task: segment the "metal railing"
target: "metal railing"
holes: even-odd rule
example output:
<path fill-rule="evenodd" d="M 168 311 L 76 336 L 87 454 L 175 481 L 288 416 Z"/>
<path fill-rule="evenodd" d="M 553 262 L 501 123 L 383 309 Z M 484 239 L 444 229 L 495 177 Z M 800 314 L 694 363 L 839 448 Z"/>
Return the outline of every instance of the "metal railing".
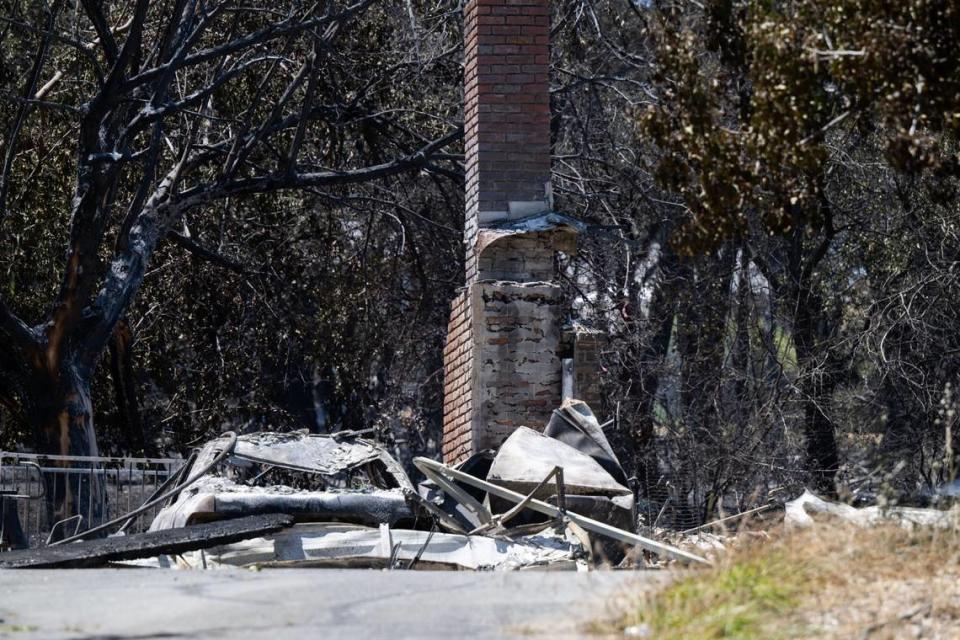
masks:
<path fill-rule="evenodd" d="M 154 494 L 160 485 L 181 468 L 185 460 L 169 458 L 119 458 L 115 457 L 46 455 L 0 451 L 0 495 L 5 509 L 16 508 L 20 525 L 30 547 L 44 546 L 57 528 L 61 537 L 122 515 L 138 507 Z M 125 528 L 127 534 L 145 531 L 162 506 L 158 505 L 134 518 Z M 53 505 L 68 490 L 76 506 L 73 516 L 61 519 L 54 514 Z"/>

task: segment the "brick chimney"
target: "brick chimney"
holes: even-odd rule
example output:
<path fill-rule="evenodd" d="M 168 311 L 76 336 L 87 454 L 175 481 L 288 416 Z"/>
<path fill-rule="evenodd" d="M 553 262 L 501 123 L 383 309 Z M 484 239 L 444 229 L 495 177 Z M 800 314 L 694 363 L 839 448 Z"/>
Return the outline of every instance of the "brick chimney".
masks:
<path fill-rule="evenodd" d="M 550 15 L 549 0 L 468 0 L 465 10 L 465 104 L 466 215 L 465 228 L 467 282 L 473 282 L 477 276 L 476 247 L 478 230 L 484 226 L 548 211 L 551 207 L 549 185 L 551 164 L 550 141 L 549 52 Z"/>
<path fill-rule="evenodd" d="M 552 211 L 550 189 L 549 0 L 467 0 L 465 11 L 465 100 L 466 206 L 465 217 L 466 285 L 452 303 L 444 361 L 444 419 L 442 449 L 445 462 L 456 463 L 481 449 L 496 447 L 519 426 L 542 429 L 561 400 L 564 350 L 562 336 L 563 306 L 555 271 L 556 252 L 574 253 L 580 222 Z"/>

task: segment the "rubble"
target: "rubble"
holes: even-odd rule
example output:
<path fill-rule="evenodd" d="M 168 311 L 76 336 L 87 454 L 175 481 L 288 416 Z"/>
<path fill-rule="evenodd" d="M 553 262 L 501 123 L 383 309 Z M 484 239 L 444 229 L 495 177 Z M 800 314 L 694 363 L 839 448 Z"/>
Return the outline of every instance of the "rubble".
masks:
<path fill-rule="evenodd" d="M 532 486 L 556 466 L 561 467 L 565 507 L 577 513 L 630 532 L 636 532 L 637 513 L 633 491 L 627 487 L 626 476 L 601 427 L 586 403 L 569 398 L 553 412 L 542 434 L 523 427 L 517 429 L 499 448 L 486 479 L 495 484 L 523 493 L 530 493 Z M 629 546 L 606 537 L 594 541 L 594 553 L 613 564 L 620 563 Z M 556 492 L 546 485 L 533 496 L 559 505 Z M 492 506 L 504 511 L 513 505 L 493 495 L 490 500 Z M 532 513 L 529 509 L 520 521 L 530 522 Z"/>
<path fill-rule="evenodd" d="M 472 536 L 420 530 L 392 529 L 386 524 L 377 528 L 335 523 L 312 523 L 298 525 L 277 533 L 229 545 L 207 548 L 202 556 L 197 552 L 184 555 L 180 561 L 191 568 L 233 566 L 285 567 L 343 567 L 493 570 L 511 570 L 535 567 L 558 569 L 576 569 L 579 561 L 585 569 L 585 553 L 577 539 L 570 534 L 557 534 L 549 530 L 512 539 L 476 535 Z"/>
<path fill-rule="evenodd" d="M 466 505 L 461 503 L 445 492 L 433 481 L 428 478 L 419 484 L 417 498 L 432 514 L 440 518 L 446 529 L 453 532 L 465 533 L 478 527 L 482 524 L 476 512 Z M 492 450 L 485 450 L 471 456 L 455 467 L 464 472 L 477 477 L 486 478 L 493 461 L 496 452 Z M 477 500 L 483 501 L 485 492 L 461 484 L 461 488 L 472 495 Z"/>
<path fill-rule="evenodd" d="M 523 493 L 528 493 L 556 466 L 563 468 L 564 483 L 568 494 L 585 495 L 632 496 L 632 491 L 619 483 L 590 456 L 560 441 L 525 427 L 518 427 L 503 444 L 494 459 L 487 478 L 492 483 Z M 540 489 L 536 497 L 545 498 L 553 488 L 547 486 Z"/>
<path fill-rule="evenodd" d="M 562 467 L 566 507 L 573 511 L 634 532 L 636 519 L 633 491 L 621 484 L 591 456 L 561 441 L 521 426 L 503 443 L 494 460 L 486 479 L 492 483 L 520 493 L 531 494 L 536 498 L 556 501 L 556 491 L 552 485 L 544 485 L 534 492 L 534 488 L 555 467 Z M 611 548 L 607 553 L 616 553 Z"/>
<path fill-rule="evenodd" d="M 705 564 L 711 564 L 706 559 L 679 549 L 612 526 L 567 510 L 563 510 L 550 504 L 473 477 L 432 460 L 417 457 L 414 462 L 418 468 L 435 480 L 445 475 L 449 480 L 459 481 L 484 490 L 493 495 L 518 503 L 522 503 L 534 510 L 554 518 L 565 518 L 589 531 L 630 544 L 638 546 L 652 553 L 664 555 L 683 562 Z"/>
<path fill-rule="evenodd" d="M 412 486 L 401 466 L 378 444 L 343 432 L 332 435 L 311 435 L 300 432 L 289 434 L 262 432 L 239 437 L 232 453 L 237 458 L 276 467 L 319 474 L 330 477 L 368 465 L 380 464 L 381 472 L 377 479 L 386 488 L 397 487 L 410 490 Z"/>
<path fill-rule="evenodd" d="M 546 436 L 558 440 L 591 457 L 617 482 L 623 485 L 627 485 L 627 478 L 598 421 L 586 403 L 575 399 L 567 399 L 552 415 L 543 433 Z"/>
<path fill-rule="evenodd" d="M 231 518 L 268 513 L 287 513 L 301 520 L 350 522 L 364 525 L 395 524 L 415 519 L 415 514 L 406 500 L 404 492 L 398 489 L 384 490 L 371 489 L 344 491 L 313 491 L 297 490 L 287 486 L 253 487 L 218 478 L 204 478 L 196 483 L 194 490 L 172 506 L 161 511 L 151 525 L 151 531 L 181 527 L 210 518 Z"/>
<path fill-rule="evenodd" d="M 173 479 L 139 508 L 74 538 L 120 525 L 147 506 L 165 503 L 146 533 L 18 552 L 25 555 L 0 554 L 0 566 L 88 566 L 132 559 L 140 566 L 222 567 L 256 566 L 427 568 L 513 570 L 535 568 L 582 570 L 601 560 L 597 540 L 604 539 L 684 562 L 707 563 L 701 556 L 635 534 L 635 499 L 620 465 L 591 410 L 581 401 L 569 400 L 553 413 L 544 433 L 518 426 L 497 451 L 478 452 L 454 468 L 422 457 L 413 462 L 427 478 L 416 489 L 400 465 L 380 445 L 355 433 L 324 435 L 264 432 L 241 435 L 230 433 L 208 442 Z"/>
<path fill-rule="evenodd" d="M 360 438 L 260 433 L 238 437 L 232 452 L 219 469 L 213 470 L 180 495 L 178 501 L 160 512 L 151 527 L 151 531 L 186 526 L 197 520 L 277 511 L 295 516 L 302 524 L 278 535 L 205 549 L 201 556 L 204 566 L 260 564 L 266 566 L 390 566 L 406 561 L 465 569 L 514 569 L 524 567 L 576 568 L 590 554 L 574 534 L 555 533 L 554 522 L 543 521 L 522 532 L 485 532 L 481 536 L 468 533 L 492 521 L 493 515 L 483 503 L 485 493 L 447 486 L 441 492 L 433 483 L 425 482 L 417 493 L 399 465 L 379 446 Z M 620 487 L 589 457 L 560 442 L 550 440 L 575 459 L 581 457 L 593 475 L 575 473 L 575 478 L 595 478 L 584 486 L 591 491 L 630 492 Z M 486 476 L 494 458 L 481 454 L 461 466 Z M 214 441 L 205 446 L 193 464 L 203 468 L 222 448 L 222 442 Z M 424 531 L 404 527 L 434 521 L 447 531 Z M 271 475 L 297 485 L 269 483 Z M 183 560 L 190 566 L 199 566 L 195 553 L 193 560 Z M 289 476 L 291 470 L 308 476 Z M 385 545 L 385 535 L 396 542 Z"/>

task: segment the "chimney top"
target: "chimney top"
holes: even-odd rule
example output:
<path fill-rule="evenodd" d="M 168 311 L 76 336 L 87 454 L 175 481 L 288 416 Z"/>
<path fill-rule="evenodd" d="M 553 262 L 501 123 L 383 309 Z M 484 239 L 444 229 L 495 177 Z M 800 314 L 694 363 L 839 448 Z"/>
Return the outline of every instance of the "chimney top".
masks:
<path fill-rule="evenodd" d="M 479 228 L 507 220 L 515 220 L 551 210 L 550 177 L 551 153 L 550 140 L 549 47 L 550 13 L 549 0 L 468 0 L 465 11 L 465 115 L 466 207 L 467 277 L 470 282 L 475 241 Z"/>

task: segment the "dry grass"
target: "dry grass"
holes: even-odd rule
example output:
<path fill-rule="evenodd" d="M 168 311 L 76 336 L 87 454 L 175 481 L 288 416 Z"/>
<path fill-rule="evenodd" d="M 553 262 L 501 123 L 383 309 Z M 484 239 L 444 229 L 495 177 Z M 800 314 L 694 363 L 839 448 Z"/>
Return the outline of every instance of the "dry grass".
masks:
<path fill-rule="evenodd" d="M 792 534 L 777 534 L 766 540 L 739 544 L 713 568 L 682 575 L 668 587 L 646 597 L 615 625 L 619 628 L 644 624 L 650 636 L 659 640 L 699 638 L 775 639 L 798 638 L 960 638 L 960 532 L 926 529 L 911 531 L 890 527 L 865 529 L 822 523 L 812 529 Z"/>

